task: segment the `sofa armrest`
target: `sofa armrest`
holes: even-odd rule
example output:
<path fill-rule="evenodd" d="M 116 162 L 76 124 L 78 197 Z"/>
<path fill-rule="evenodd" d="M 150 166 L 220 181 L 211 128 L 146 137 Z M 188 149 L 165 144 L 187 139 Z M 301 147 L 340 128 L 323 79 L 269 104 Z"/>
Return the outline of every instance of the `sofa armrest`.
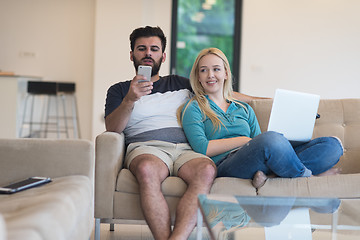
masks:
<path fill-rule="evenodd" d="M 5 240 L 6 238 L 6 229 L 5 222 L 1 214 L 0 216 L 0 240 Z"/>
<path fill-rule="evenodd" d="M 53 178 L 58 177 L 74 175 L 83 175 L 88 176 L 92 182 L 94 178 L 94 148 L 92 142 L 85 140 L 69 140 L 47 139 L 0 139 L 0 184 L 6 184 L 34 176 L 44 176 Z"/>
<path fill-rule="evenodd" d="M 95 218 L 113 218 L 113 201 L 116 183 L 117 176 L 119 172 L 123 166 L 123 162 L 125 153 L 125 141 L 123 132 L 121 134 L 113 132 L 105 132 L 97 136 L 95 146 L 96 161 L 95 164 Z"/>

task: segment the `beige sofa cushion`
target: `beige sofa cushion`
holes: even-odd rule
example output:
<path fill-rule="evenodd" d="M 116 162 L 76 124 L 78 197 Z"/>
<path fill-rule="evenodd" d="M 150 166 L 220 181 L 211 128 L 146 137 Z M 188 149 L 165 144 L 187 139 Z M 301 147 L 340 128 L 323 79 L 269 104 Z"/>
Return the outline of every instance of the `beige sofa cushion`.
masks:
<path fill-rule="evenodd" d="M 217 178 L 215 179 L 210 191 L 211 194 L 224 194 L 237 195 L 256 196 L 256 189 L 253 187 L 250 179 L 231 178 L 227 177 L 220 177 L 222 178 Z"/>
<path fill-rule="evenodd" d="M 350 198 L 360 198 L 360 174 L 341 174 L 334 176 L 313 177 L 307 178 L 278 178 L 268 179 L 264 186 L 258 189 L 258 195 L 263 196 L 289 196 L 312 197 L 327 197 Z"/>
<path fill-rule="evenodd" d="M 52 182 L 39 187 L 34 188 L 8 195 L 0 195 L 0 211 L 5 220 L 8 238 L 12 240 L 53 239 L 65 240 L 70 239 L 87 239 L 89 226 L 93 225 L 92 217 L 93 212 L 92 197 L 93 186 L 89 178 L 85 176 L 75 175 L 77 176 L 71 176 L 55 178 Z M 88 219 L 88 221 L 83 221 L 83 219 Z"/>

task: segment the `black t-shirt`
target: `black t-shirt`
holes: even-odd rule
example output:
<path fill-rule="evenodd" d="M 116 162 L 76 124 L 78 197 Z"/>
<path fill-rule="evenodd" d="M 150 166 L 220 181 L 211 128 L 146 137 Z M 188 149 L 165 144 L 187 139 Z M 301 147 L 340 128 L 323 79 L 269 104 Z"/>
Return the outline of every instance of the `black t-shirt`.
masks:
<path fill-rule="evenodd" d="M 178 107 L 189 99 L 191 95 L 191 86 L 189 80 L 186 78 L 175 75 L 168 75 L 170 76 L 161 77 L 158 81 L 154 82 L 151 94 L 143 96 L 135 103 L 133 111 L 127 125 L 124 130 L 126 138 L 126 143 L 154 140 L 160 140 L 174 143 L 187 142 L 186 138 L 181 127 L 177 122 L 176 113 Z M 128 92 L 131 80 L 117 83 L 110 87 L 107 93 L 105 108 L 105 117 L 113 111 L 119 106 Z"/>

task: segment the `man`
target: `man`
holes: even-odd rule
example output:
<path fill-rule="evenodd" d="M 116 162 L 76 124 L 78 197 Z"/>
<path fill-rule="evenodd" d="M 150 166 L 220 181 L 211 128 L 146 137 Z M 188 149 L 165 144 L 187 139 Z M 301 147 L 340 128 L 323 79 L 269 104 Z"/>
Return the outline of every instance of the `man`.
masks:
<path fill-rule="evenodd" d="M 166 39 L 160 27 L 147 27 L 135 29 L 130 36 L 131 47 L 130 58 L 133 62 L 136 72 L 139 65 L 146 65 L 152 67 L 151 81 L 138 81 L 142 80 L 150 80 L 138 74 L 130 81 L 120 82 L 110 87 L 107 94 L 105 109 L 105 123 L 107 131 L 124 132 L 127 149 L 125 164 L 135 176 L 139 184 L 142 210 L 146 220 L 155 239 L 187 239 L 194 228 L 196 223 L 197 195 L 208 193 L 216 175 L 216 168 L 213 162 L 207 157 L 192 151 L 181 128 L 177 123 L 176 112 L 177 108 L 189 98 L 191 89 L 188 79 L 174 75 L 159 77 L 159 68 L 166 58 L 165 50 L 166 46 Z M 185 193 L 178 203 L 174 228 L 171 231 L 171 222 L 169 208 L 161 191 L 161 183 L 170 175 L 174 175 L 183 179 L 188 186 Z M 237 93 L 237 97 L 243 97 L 243 101 L 251 98 Z"/>

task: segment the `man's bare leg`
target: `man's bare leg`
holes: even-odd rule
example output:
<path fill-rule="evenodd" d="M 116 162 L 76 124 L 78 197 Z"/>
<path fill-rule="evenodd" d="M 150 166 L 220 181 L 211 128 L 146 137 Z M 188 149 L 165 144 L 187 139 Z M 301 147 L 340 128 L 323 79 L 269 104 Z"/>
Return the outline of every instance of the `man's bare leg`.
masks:
<path fill-rule="evenodd" d="M 170 212 L 166 201 L 161 191 L 161 184 L 169 174 L 168 166 L 155 156 L 148 154 L 144 154 L 134 158 L 130 165 L 130 170 L 135 176 L 139 184 L 142 210 L 148 225 L 155 239 L 159 240 L 168 239 L 171 233 L 171 225 Z"/>
<path fill-rule="evenodd" d="M 208 159 L 204 158 L 198 158 L 190 161 L 184 164 L 180 169 L 177 175 L 186 182 L 188 186 L 186 191 L 183 196 L 180 200 L 177 207 L 176 214 L 175 224 L 172 235 L 169 239 L 174 240 L 183 239 L 187 239 L 193 230 L 196 224 L 196 217 L 198 205 L 197 202 L 197 194 L 207 194 L 209 191 L 216 175 L 216 167 L 212 161 Z"/>

